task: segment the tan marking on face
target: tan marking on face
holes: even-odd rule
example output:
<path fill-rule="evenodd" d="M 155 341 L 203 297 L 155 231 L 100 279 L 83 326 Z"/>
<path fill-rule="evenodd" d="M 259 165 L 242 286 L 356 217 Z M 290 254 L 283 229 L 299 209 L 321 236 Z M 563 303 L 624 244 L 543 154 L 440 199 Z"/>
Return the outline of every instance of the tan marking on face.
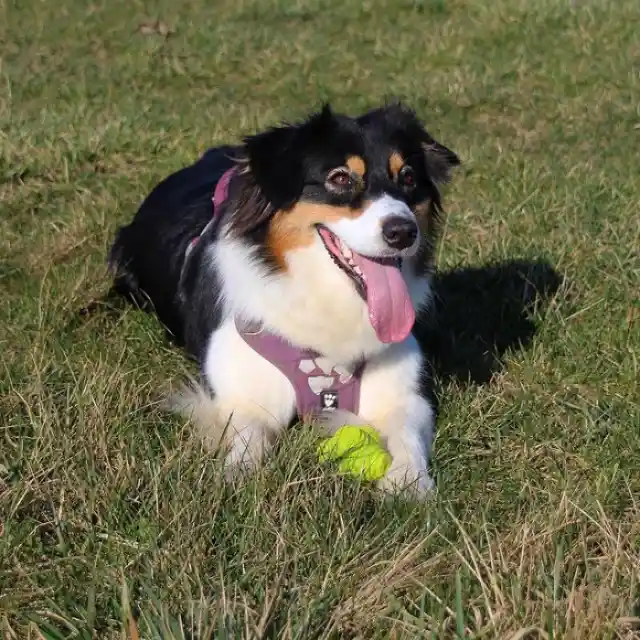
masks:
<path fill-rule="evenodd" d="M 405 161 L 401 154 L 397 152 L 393 152 L 389 158 L 389 167 L 392 177 L 396 178 L 401 169 L 405 165 Z"/>
<path fill-rule="evenodd" d="M 359 208 L 301 201 L 288 210 L 280 210 L 272 217 L 269 227 L 266 243 L 271 254 L 275 259 L 278 266 L 283 270 L 287 269 L 286 256 L 289 252 L 309 246 L 316 240 L 317 232 L 314 225 L 325 223 L 336 222 L 345 218 L 354 219 L 360 216 L 370 203 L 365 201 Z"/>
<path fill-rule="evenodd" d="M 347 158 L 345 165 L 353 172 L 362 178 L 366 172 L 366 164 L 362 157 L 354 155 Z"/>

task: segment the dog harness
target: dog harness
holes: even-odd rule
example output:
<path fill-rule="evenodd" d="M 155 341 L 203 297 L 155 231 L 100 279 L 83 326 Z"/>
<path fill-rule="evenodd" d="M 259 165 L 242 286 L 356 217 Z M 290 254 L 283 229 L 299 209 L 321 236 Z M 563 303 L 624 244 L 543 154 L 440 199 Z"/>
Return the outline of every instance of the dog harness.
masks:
<path fill-rule="evenodd" d="M 279 369 L 288 378 L 295 390 L 297 414 L 301 418 L 321 411 L 344 410 L 357 414 L 359 409 L 361 379 L 364 368 L 364 362 L 359 363 L 352 368 L 332 364 L 329 360 L 313 350 L 296 347 L 283 338 L 264 329 L 262 325 L 253 323 L 237 317 L 235 323 L 238 332 L 248 346 Z M 191 241 L 186 251 L 185 262 L 201 236 L 219 220 L 219 213 L 222 205 L 228 196 L 229 184 L 235 170 L 231 168 L 225 172 L 216 185 L 212 199 L 213 211 L 212 219 L 198 236 Z"/>
<path fill-rule="evenodd" d="M 359 407 L 360 385 L 364 364 L 360 363 L 352 369 L 334 364 L 315 351 L 298 348 L 279 336 L 265 330 L 259 325 L 254 326 L 236 318 L 236 327 L 240 335 L 253 350 L 276 366 L 289 380 L 295 389 L 297 411 L 300 418 L 322 411 L 341 409 L 357 414 Z"/>

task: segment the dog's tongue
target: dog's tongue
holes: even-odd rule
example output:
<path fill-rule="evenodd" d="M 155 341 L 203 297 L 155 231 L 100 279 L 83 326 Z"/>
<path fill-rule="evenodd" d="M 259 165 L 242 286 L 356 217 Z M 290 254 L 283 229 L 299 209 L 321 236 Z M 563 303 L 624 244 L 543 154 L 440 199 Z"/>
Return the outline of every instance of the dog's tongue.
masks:
<path fill-rule="evenodd" d="M 410 333 L 415 321 L 415 313 L 406 284 L 398 266 L 398 261 L 393 259 L 371 259 L 354 251 L 349 255 L 352 263 L 359 267 L 363 275 L 365 285 L 369 318 L 379 340 L 384 343 L 402 342 Z M 318 229 L 327 249 L 347 268 L 351 268 L 340 247 L 340 240 L 324 226 Z"/>
<path fill-rule="evenodd" d="M 415 321 L 415 313 L 406 284 L 396 260 L 373 260 L 353 251 L 353 261 L 362 271 L 366 286 L 367 302 L 370 320 L 379 340 L 384 343 L 399 342 L 403 341 L 410 333 Z"/>

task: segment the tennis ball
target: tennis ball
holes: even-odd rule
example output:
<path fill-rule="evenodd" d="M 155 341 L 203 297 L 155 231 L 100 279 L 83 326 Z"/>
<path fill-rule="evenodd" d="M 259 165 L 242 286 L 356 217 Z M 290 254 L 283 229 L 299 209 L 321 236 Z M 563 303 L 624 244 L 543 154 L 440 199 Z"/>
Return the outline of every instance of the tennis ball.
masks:
<path fill-rule="evenodd" d="M 379 434 L 371 427 L 366 426 L 344 425 L 333 436 L 321 442 L 318 448 L 318 454 L 321 462 L 334 461 L 338 463 L 338 468 L 343 474 L 361 477 L 366 480 L 379 480 L 384 476 L 391 464 L 392 458 L 383 446 Z"/>

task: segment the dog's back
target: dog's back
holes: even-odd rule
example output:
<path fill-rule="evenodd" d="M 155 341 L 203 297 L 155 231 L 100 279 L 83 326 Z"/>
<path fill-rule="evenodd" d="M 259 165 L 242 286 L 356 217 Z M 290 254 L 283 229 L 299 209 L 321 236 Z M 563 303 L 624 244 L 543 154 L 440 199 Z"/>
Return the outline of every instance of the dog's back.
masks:
<path fill-rule="evenodd" d="M 212 196 L 216 184 L 224 172 L 232 166 L 233 147 L 227 146 L 211 149 L 193 164 L 174 173 L 158 184 L 143 202 L 131 223 L 119 229 L 109 255 L 109 265 L 115 275 L 114 289 L 141 308 L 155 311 L 161 321 L 179 344 L 184 343 L 184 326 L 178 299 L 178 286 L 186 249 L 192 239 L 200 233 L 212 217 Z"/>

